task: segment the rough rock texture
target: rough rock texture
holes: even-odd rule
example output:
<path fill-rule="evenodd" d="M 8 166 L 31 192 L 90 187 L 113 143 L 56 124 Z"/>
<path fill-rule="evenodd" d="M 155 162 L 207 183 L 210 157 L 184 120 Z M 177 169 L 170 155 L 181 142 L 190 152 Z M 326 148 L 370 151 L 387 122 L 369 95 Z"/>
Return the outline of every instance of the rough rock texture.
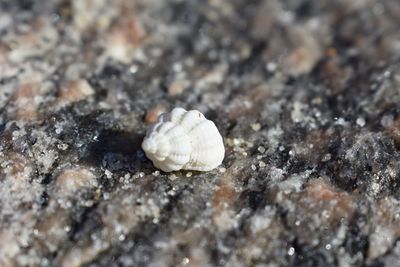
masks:
<path fill-rule="evenodd" d="M 0 266 L 58 266 L 65 267 L 88 266 L 325 266 L 400 266 L 400 0 L 230 0 L 117 0 L 56 0 L 50 1 L 0 0 Z M 156 170 L 139 148 L 148 122 L 154 121 L 158 114 L 176 106 L 199 110 L 216 123 L 224 138 L 227 152 L 222 167 L 206 173 L 179 172 L 168 175 Z"/>

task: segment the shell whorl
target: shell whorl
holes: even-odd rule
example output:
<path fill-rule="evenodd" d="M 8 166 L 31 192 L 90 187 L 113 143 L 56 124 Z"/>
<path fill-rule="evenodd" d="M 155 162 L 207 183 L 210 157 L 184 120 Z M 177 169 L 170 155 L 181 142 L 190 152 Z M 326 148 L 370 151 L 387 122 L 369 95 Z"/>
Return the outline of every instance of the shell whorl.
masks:
<path fill-rule="evenodd" d="M 206 171 L 214 168 L 221 164 L 224 156 L 224 147 L 222 138 L 213 122 L 206 119 L 203 114 L 195 110 L 187 111 L 181 108 L 174 108 L 171 112 L 160 115 L 157 122 L 149 127 L 143 142 L 142 147 L 147 157 L 152 160 L 156 167 L 166 172 L 175 171 L 180 169 Z"/>

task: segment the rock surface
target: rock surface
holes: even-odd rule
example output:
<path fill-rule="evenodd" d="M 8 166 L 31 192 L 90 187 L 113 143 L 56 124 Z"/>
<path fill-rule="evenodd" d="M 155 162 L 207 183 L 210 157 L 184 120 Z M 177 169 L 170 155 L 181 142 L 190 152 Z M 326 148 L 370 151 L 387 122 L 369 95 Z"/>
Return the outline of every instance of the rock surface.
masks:
<path fill-rule="evenodd" d="M 65 0 L 43 1 L 19 0 L 0 0 L 0 267 L 31 266 L 153 266 L 400 266 L 400 2 L 396 0 L 320 0 L 241 0 L 225 1 L 139 0 L 99 1 Z M 148 123 L 154 121 L 158 114 L 176 106 L 199 110 L 216 123 L 225 140 L 226 157 L 221 168 L 206 173 L 190 172 L 163 173 L 155 169 L 139 147 Z"/>

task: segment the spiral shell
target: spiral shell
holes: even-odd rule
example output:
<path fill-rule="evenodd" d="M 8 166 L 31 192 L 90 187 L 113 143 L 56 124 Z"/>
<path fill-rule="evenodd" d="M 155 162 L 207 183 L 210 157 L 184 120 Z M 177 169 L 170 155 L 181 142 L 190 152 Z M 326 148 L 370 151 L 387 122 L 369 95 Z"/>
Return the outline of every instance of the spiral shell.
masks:
<path fill-rule="evenodd" d="M 169 172 L 183 169 L 185 170 L 209 171 L 220 165 L 224 157 L 225 152 L 223 140 L 218 130 L 213 122 L 205 118 L 203 114 L 196 110 L 187 111 L 182 108 L 175 108 L 169 113 L 165 113 L 160 115 L 157 122 L 150 126 L 142 143 L 142 147 L 147 157 L 152 160 L 154 165 L 165 172 Z"/>

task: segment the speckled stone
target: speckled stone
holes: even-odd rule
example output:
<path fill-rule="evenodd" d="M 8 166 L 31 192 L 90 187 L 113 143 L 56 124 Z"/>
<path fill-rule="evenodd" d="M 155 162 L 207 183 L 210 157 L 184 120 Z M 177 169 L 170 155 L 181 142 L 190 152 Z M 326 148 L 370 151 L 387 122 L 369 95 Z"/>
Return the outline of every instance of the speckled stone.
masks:
<path fill-rule="evenodd" d="M 250 0 L 221 1 L 173 0 L 103 0 L 93 1 L 71 0 L 38 1 L 24 0 L 0 0 L 0 267 L 38 266 L 89 267 L 152 266 L 305 266 L 382 266 L 391 267 L 400 266 L 400 120 L 400 2 L 396 0 Z M 167 174 L 156 170 L 140 148 L 146 127 L 161 113 L 177 106 L 200 111 L 217 125 L 225 141 L 226 157 L 221 167 L 209 172 L 178 172 Z"/>

